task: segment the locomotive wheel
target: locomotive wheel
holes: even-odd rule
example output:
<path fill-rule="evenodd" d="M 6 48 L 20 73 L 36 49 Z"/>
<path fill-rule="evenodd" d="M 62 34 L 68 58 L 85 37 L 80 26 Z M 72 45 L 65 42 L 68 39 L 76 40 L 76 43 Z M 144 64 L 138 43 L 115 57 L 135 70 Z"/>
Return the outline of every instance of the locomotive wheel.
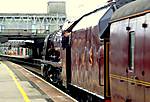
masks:
<path fill-rule="evenodd" d="M 59 79 L 59 74 L 56 72 L 52 72 L 54 73 L 49 74 L 50 81 L 54 83 L 58 83 Z"/>
<path fill-rule="evenodd" d="M 58 83 L 59 79 L 59 77 L 58 73 L 54 73 L 52 76 L 52 79 L 54 83 Z"/>
<path fill-rule="evenodd" d="M 53 67 L 49 68 L 48 73 L 49 80 L 54 83 L 59 84 L 60 80 L 61 82 L 60 77 L 60 70 L 59 69 L 51 68 Z"/>
<path fill-rule="evenodd" d="M 46 67 L 43 71 L 43 76 L 46 81 L 49 81 L 48 70 Z"/>

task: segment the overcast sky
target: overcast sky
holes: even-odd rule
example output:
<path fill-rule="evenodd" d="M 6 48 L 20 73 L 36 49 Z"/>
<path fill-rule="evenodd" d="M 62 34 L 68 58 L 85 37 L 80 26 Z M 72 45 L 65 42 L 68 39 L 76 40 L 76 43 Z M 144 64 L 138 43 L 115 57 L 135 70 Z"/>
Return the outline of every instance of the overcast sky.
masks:
<path fill-rule="evenodd" d="M 79 16 L 96 8 L 99 7 L 105 3 L 106 3 L 107 0 L 0 0 L 0 13 L 46 13 L 47 11 L 47 2 L 50 1 L 66 1 L 66 8 L 67 16 L 70 17 Z"/>

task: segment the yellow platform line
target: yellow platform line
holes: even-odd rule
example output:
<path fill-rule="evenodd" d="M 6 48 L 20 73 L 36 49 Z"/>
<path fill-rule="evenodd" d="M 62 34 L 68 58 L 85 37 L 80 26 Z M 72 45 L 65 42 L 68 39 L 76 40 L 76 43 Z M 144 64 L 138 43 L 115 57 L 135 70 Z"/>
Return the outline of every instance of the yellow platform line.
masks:
<path fill-rule="evenodd" d="M 17 80 L 14 74 L 10 69 L 8 66 L 1 62 L 2 66 L 4 66 L 7 70 L 9 74 L 12 78 L 16 85 L 23 97 L 25 102 L 31 102 L 23 88 L 22 88 L 20 84 Z"/>

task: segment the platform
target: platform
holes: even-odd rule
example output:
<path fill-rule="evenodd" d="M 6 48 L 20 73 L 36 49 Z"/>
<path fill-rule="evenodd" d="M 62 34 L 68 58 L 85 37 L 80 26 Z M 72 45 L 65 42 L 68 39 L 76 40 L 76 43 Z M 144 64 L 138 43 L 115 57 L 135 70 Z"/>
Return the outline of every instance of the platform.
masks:
<path fill-rule="evenodd" d="M 25 69 L 21 66 L 8 61 L 0 61 L 0 102 L 75 102 L 76 100 L 71 97 L 55 87 L 44 80 L 38 76 Z"/>

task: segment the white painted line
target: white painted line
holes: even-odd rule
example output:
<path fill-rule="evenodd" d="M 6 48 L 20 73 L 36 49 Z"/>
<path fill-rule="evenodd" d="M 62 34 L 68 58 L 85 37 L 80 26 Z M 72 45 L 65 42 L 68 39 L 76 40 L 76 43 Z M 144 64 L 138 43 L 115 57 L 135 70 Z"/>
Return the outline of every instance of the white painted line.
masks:
<path fill-rule="evenodd" d="M 79 102 L 67 94 L 56 87 L 46 81 L 40 77 L 35 74 L 31 72 L 26 69 L 23 68 L 23 70 L 24 70 L 36 77 L 43 81 L 49 85 L 53 88 L 60 92 L 61 93 L 68 97 L 75 102 Z"/>

